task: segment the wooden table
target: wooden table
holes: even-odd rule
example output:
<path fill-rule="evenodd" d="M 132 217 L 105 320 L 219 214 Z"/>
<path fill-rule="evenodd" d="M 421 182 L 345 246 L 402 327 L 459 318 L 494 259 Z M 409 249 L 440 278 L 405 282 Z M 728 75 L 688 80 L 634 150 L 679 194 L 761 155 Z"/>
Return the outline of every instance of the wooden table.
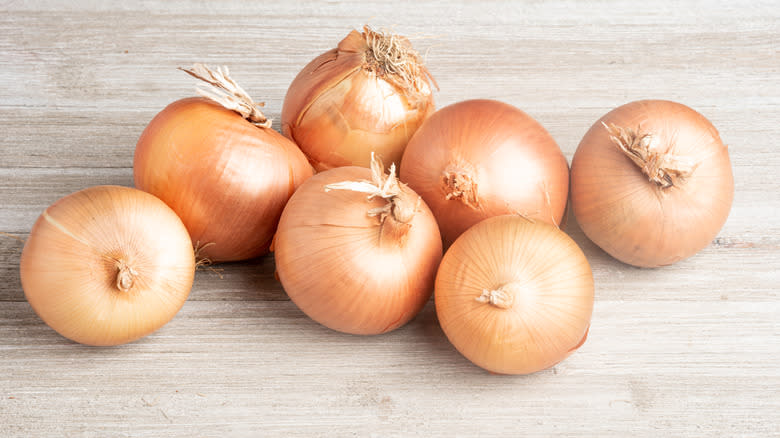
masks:
<path fill-rule="evenodd" d="M 618 263 L 588 241 L 572 220 L 568 230 L 590 259 L 596 282 L 596 300 L 589 340 L 577 353 L 552 369 L 523 377 L 492 376 L 462 358 L 441 333 L 431 302 L 407 327 L 379 337 L 341 335 L 312 322 L 295 307 L 273 277 L 273 257 L 222 266 L 222 278 L 209 271 L 198 272 L 190 299 L 170 324 L 143 340 L 117 348 L 90 348 L 71 343 L 46 326 L 25 301 L 17 271 L 22 242 L 0 236 L 0 436 L 38 437 L 297 436 L 780 436 L 780 178 L 780 5 L 775 1 L 696 2 L 560 1 L 414 3 L 369 0 L 349 2 L 184 2 L 4 1 L 0 9 L 0 231 L 26 238 L 36 217 L 52 202 L 67 194 L 97 184 L 132 185 L 133 147 L 146 123 L 169 102 L 193 94 L 194 81 L 175 68 L 197 61 L 229 65 L 234 77 L 278 120 L 286 87 L 305 63 L 366 22 L 414 36 L 441 88 L 436 100 L 440 106 L 469 98 L 496 98 L 522 108 L 548 128 L 570 160 L 586 128 L 612 107 L 644 97 L 681 101 L 703 113 L 718 127 L 730 150 L 737 185 L 729 220 L 712 244 L 693 258 L 662 269 L 638 269 Z"/>

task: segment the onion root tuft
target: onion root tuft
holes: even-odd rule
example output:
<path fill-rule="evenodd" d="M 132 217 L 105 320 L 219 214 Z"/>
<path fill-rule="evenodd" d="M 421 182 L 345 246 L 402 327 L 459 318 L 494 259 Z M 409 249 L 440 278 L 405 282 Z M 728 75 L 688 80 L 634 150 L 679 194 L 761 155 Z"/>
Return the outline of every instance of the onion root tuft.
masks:
<path fill-rule="evenodd" d="M 507 289 L 511 289 L 508 284 L 493 290 L 483 289 L 482 294 L 474 300 L 478 302 L 483 303 L 487 303 L 501 309 L 508 309 L 512 307 L 514 300 L 514 295 Z"/>
<path fill-rule="evenodd" d="M 635 129 L 619 127 L 613 124 L 602 123 L 610 135 L 610 139 L 619 147 L 622 152 L 634 162 L 649 179 L 663 189 L 678 186 L 693 173 L 698 164 L 688 158 L 658 151 L 655 139 L 651 133 L 642 133 L 640 128 Z"/>
<path fill-rule="evenodd" d="M 139 273 L 123 260 L 119 260 L 115 263 L 118 271 L 116 277 L 116 286 L 119 291 L 124 292 L 128 292 L 132 289 L 135 279 Z"/>
<path fill-rule="evenodd" d="M 425 85 L 430 84 L 438 89 L 438 86 L 417 51 L 413 49 L 411 44 L 407 38 L 387 32 L 375 31 L 368 26 L 364 26 L 364 37 L 368 48 L 366 52 L 366 67 L 407 93 L 411 97 L 423 102 L 429 93 L 428 89 Z"/>
<path fill-rule="evenodd" d="M 479 208 L 478 187 L 477 183 L 469 172 L 455 166 L 451 165 L 445 169 L 442 179 L 447 200 L 455 199 L 459 200 L 468 206 L 475 209 Z"/>

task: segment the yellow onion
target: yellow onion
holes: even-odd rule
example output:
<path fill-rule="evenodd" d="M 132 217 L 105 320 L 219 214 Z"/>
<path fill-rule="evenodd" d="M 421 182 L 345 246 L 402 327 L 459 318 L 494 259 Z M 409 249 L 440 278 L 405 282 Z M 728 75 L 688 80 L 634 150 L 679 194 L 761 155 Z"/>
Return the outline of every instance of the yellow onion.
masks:
<path fill-rule="evenodd" d="M 581 141 L 572 162 L 571 185 L 573 212 L 584 233 L 596 244 L 617 259 L 638 267 L 656 267 L 671 264 L 695 254 L 713 240 L 727 219 L 733 198 L 734 184 L 728 151 L 714 126 L 703 116 L 687 106 L 669 101 L 645 100 L 630 103 L 612 110 L 593 125 Z"/>
<path fill-rule="evenodd" d="M 436 270 L 442 255 L 441 240 L 435 220 L 427 207 L 413 191 L 397 181 L 393 165 L 388 176 L 379 161 L 373 161 L 370 169 L 353 166 L 334 169 L 317 174 L 302 185 L 291 198 L 282 215 L 274 244 L 277 274 L 285 290 L 295 304 L 312 319 L 332 329 L 353 334 L 378 334 L 393 330 L 403 325 L 416 315 L 430 297 Z"/>
<path fill-rule="evenodd" d="M 226 68 L 214 71 L 201 64 L 197 64 L 188 73 L 211 84 L 211 88 L 198 90 L 204 97 L 183 99 L 173 103 L 160 112 L 145 129 L 137 144 L 134 161 L 134 178 L 136 187 L 153 194 L 168 204 L 181 218 L 190 233 L 193 242 L 199 246 L 198 256 L 214 262 L 241 260 L 259 256 L 267 252 L 284 205 L 297 187 L 314 172 L 305 157 L 293 143 L 271 128 L 271 121 L 265 118 L 251 99 L 229 76 Z"/>
<path fill-rule="evenodd" d="M 517 215 L 503 215 L 484 220 L 463 233 L 448 250 L 442 260 L 436 279 L 435 302 L 438 319 L 446 335 L 459 352 L 478 366 L 498 374 L 527 374 L 553 366 L 568 356 L 585 342 L 593 309 L 594 283 L 590 267 L 584 255 L 574 241 L 556 227 L 540 221 L 533 222 Z"/>
<path fill-rule="evenodd" d="M 20 267 L 22 284 L 27 300 L 44 322 L 65 337 L 84 344 L 105 346 L 123 344 L 145 336 L 166 324 L 179 310 L 189 295 L 195 271 L 195 256 L 187 230 L 174 212 L 156 197 L 135 189 L 113 186 L 97 186 L 80 191 L 60 199 L 45 210 L 35 223 L 23 250 Z"/>
<path fill-rule="evenodd" d="M 437 219 L 446 245 L 451 244 L 462 232 L 483 219 L 498 215 L 516 213 L 555 224 L 561 224 L 567 202 L 569 178 L 567 162 L 556 142 L 536 120 L 515 107 L 499 101 L 480 99 L 455 103 L 439 110 L 427 120 L 410 141 L 403 157 L 400 178 L 420 195 L 430 207 Z"/>
<path fill-rule="evenodd" d="M 372 151 L 386 162 L 399 164 L 406 144 L 425 118 L 434 111 L 434 106 L 431 85 L 436 85 L 421 58 L 405 37 L 377 32 L 366 26 L 362 33 L 354 30 L 339 43 L 337 48 L 324 53 L 313 60 L 297 75 L 290 86 L 284 101 L 282 115 L 282 133 L 296 143 L 306 155 L 317 171 L 348 165 L 368 167 Z"/>

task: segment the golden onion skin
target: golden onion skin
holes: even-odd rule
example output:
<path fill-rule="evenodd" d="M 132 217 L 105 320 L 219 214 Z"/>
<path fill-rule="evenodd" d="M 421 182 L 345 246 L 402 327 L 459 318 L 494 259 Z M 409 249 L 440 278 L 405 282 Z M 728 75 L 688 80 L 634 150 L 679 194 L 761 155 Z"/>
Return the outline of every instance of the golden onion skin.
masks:
<path fill-rule="evenodd" d="M 380 198 L 367 199 L 367 194 L 348 190 L 325 190 L 326 185 L 348 181 L 368 180 L 372 176 L 368 168 L 349 166 L 322 172 L 305 182 L 290 200 L 283 213 L 275 240 L 274 253 L 278 276 L 285 290 L 295 304 L 312 319 L 331 329 L 351 334 L 370 335 L 385 333 L 403 326 L 417 314 L 429 299 L 433 289 L 433 283 L 442 253 L 441 238 L 433 215 L 424 203 L 419 203 L 406 233 L 394 235 L 383 232 L 379 220 L 366 214 L 369 210 L 386 206 L 386 201 Z M 416 200 L 420 198 L 409 189 L 404 188 Z"/>
<path fill-rule="evenodd" d="M 733 199 L 734 183 L 728 151 L 715 127 L 701 114 L 683 104 L 659 100 L 644 100 L 626 104 L 607 113 L 590 128 L 581 141 L 572 161 L 571 190 L 573 213 L 583 231 L 595 244 L 620 261 L 639 267 L 658 267 L 672 264 L 693 255 L 711 243 L 727 219 Z M 654 150 L 677 160 L 690 163 L 693 169 L 688 176 L 679 178 L 672 186 L 664 187 L 653 181 L 619 148 L 609 130 L 611 126 L 640 131 L 649 138 Z"/>
<path fill-rule="evenodd" d="M 192 240 L 199 248 L 199 256 L 214 262 L 243 260 L 259 256 L 268 252 L 282 209 L 296 188 L 314 173 L 305 157 L 295 145 L 273 129 L 255 126 L 237 113 L 205 98 L 186 98 L 173 103 L 160 112 L 148 125 L 139 139 L 134 158 L 134 179 L 136 187 L 160 198 L 179 215 L 190 233 Z"/>
<path fill-rule="evenodd" d="M 338 47 L 320 55 L 303 68 L 290 85 L 284 101 L 281 119 L 282 133 L 298 145 L 317 171 L 349 165 L 369 167 L 372 151 L 386 163 L 399 165 L 406 144 L 425 119 L 435 110 L 432 91 L 427 70 L 422 65 L 409 86 L 396 75 L 388 72 L 373 60 L 368 37 L 377 33 L 367 29 L 363 32 L 353 31 L 339 43 Z M 403 38 L 400 42 L 411 51 L 407 40 Z M 417 59 L 416 51 L 408 55 Z"/>
<path fill-rule="evenodd" d="M 145 336 L 163 326 L 177 313 L 190 293 L 195 271 L 195 258 L 188 232 L 176 214 L 158 198 L 136 189 L 112 186 L 97 186 L 74 193 L 59 200 L 46 209 L 36 222 L 26 243 L 21 258 L 20 269 L 22 284 L 27 300 L 43 321 L 63 336 L 80 343 L 101 346 L 124 344 Z"/>
<path fill-rule="evenodd" d="M 443 331 L 457 350 L 476 365 L 497 374 L 528 374 L 548 368 L 565 359 L 585 342 L 590 324 L 594 300 L 594 282 L 589 263 L 575 242 L 555 226 L 539 221 L 533 222 L 516 215 L 502 215 L 484 220 L 463 233 L 448 250 L 443 258 L 436 277 L 435 292 L 436 312 Z M 482 298 L 497 291 L 494 303 Z"/>
<path fill-rule="evenodd" d="M 537 220 L 560 224 L 564 215 L 568 197 L 569 183 L 568 164 L 560 148 L 543 126 L 530 116 L 514 106 L 494 100 L 480 99 L 459 102 L 440 109 L 425 122 L 409 143 L 402 159 L 400 178 L 422 197 L 436 216 L 446 246 L 450 245 L 458 236 L 471 226 L 489 217 L 506 214 L 518 213 Z M 470 191 L 459 181 L 453 182 L 449 175 L 455 175 L 470 185 Z M 462 195 L 456 190 L 468 191 L 471 195 Z"/>

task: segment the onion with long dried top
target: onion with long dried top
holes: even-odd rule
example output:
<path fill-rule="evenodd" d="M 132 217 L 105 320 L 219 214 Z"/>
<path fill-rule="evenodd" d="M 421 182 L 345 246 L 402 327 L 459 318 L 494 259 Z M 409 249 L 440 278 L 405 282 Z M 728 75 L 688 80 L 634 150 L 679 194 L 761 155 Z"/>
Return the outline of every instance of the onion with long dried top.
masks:
<path fill-rule="evenodd" d="M 291 198 L 282 215 L 274 244 L 277 274 L 286 292 L 297 306 L 312 319 L 332 329 L 353 334 L 378 334 L 393 330 L 403 325 L 416 315 L 430 297 L 436 272 L 442 253 L 441 240 L 435 220 L 427 207 L 415 193 L 396 179 L 394 164 L 387 176 L 378 160 L 372 159 L 371 169 L 352 166 L 333 169 L 316 175 L 303 184 Z"/>
<path fill-rule="evenodd" d="M 590 323 L 594 299 L 594 283 L 590 267 L 584 255 L 574 241 L 556 227 L 540 221 L 531 221 L 518 215 L 503 215 L 484 220 L 463 233 L 448 250 L 441 262 L 435 285 L 435 302 L 437 315 L 442 328 L 450 341 L 463 355 L 477 365 L 494 373 L 507 374 L 527 374 L 553 366 L 568 356 L 585 342 Z"/>
<path fill-rule="evenodd" d="M 260 256 L 268 251 L 282 209 L 296 188 L 314 172 L 304 156 L 292 142 L 271 128 L 271 121 L 265 117 L 245 91 L 230 78 L 227 68 L 212 70 L 199 63 L 186 72 L 210 85 L 197 91 L 204 97 L 182 99 L 168 106 L 151 121 L 139 139 L 135 154 L 134 175 L 136 187 L 160 197 L 180 216 L 195 243 L 201 248 L 198 255 L 215 262 L 240 260 Z"/>
<path fill-rule="evenodd" d="M 704 116 L 683 104 L 659 100 L 645 100 L 630 103 L 614 109 L 597 121 L 584 136 L 573 158 L 571 178 L 573 212 L 584 233 L 595 243 L 618 260 L 640 267 L 656 267 L 671 264 L 693 255 L 711 242 L 727 219 L 733 198 L 734 182 L 727 148 L 722 142 L 716 129 Z"/>
<path fill-rule="evenodd" d="M 333 49 L 315 58 L 294 78 L 285 98 L 282 114 L 282 133 L 297 143 L 318 171 L 349 165 L 368 167 L 372 151 L 386 162 L 398 164 L 408 141 L 420 125 L 434 110 L 432 87 L 435 83 L 419 55 L 405 37 L 377 32 L 365 26 L 362 33 L 353 30 Z"/>
<path fill-rule="evenodd" d="M 541 125 L 525 113 L 510 105 L 492 100 L 470 100 L 457 103 L 443 108 L 430 117 L 417 132 L 409 143 L 403 157 L 400 172 L 401 179 L 420 195 L 430 207 L 438 221 L 446 245 L 450 244 L 469 227 L 486 218 L 498 215 L 516 213 L 558 225 L 563 218 L 568 196 L 568 164 L 556 142 Z"/>
<path fill-rule="evenodd" d="M 22 285 L 27 299 L 37 314 L 51 327 L 65 337 L 84 344 L 104 346 L 127 343 L 153 332 L 173 318 L 189 295 L 195 271 L 195 256 L 187 230 L 174 212 L 156 197 L 135 189 L 113 186 L 97 186 L 80 191 L 60 199 L 45 210 L 35 224 L 22 252 L 20 268 Z"/>

